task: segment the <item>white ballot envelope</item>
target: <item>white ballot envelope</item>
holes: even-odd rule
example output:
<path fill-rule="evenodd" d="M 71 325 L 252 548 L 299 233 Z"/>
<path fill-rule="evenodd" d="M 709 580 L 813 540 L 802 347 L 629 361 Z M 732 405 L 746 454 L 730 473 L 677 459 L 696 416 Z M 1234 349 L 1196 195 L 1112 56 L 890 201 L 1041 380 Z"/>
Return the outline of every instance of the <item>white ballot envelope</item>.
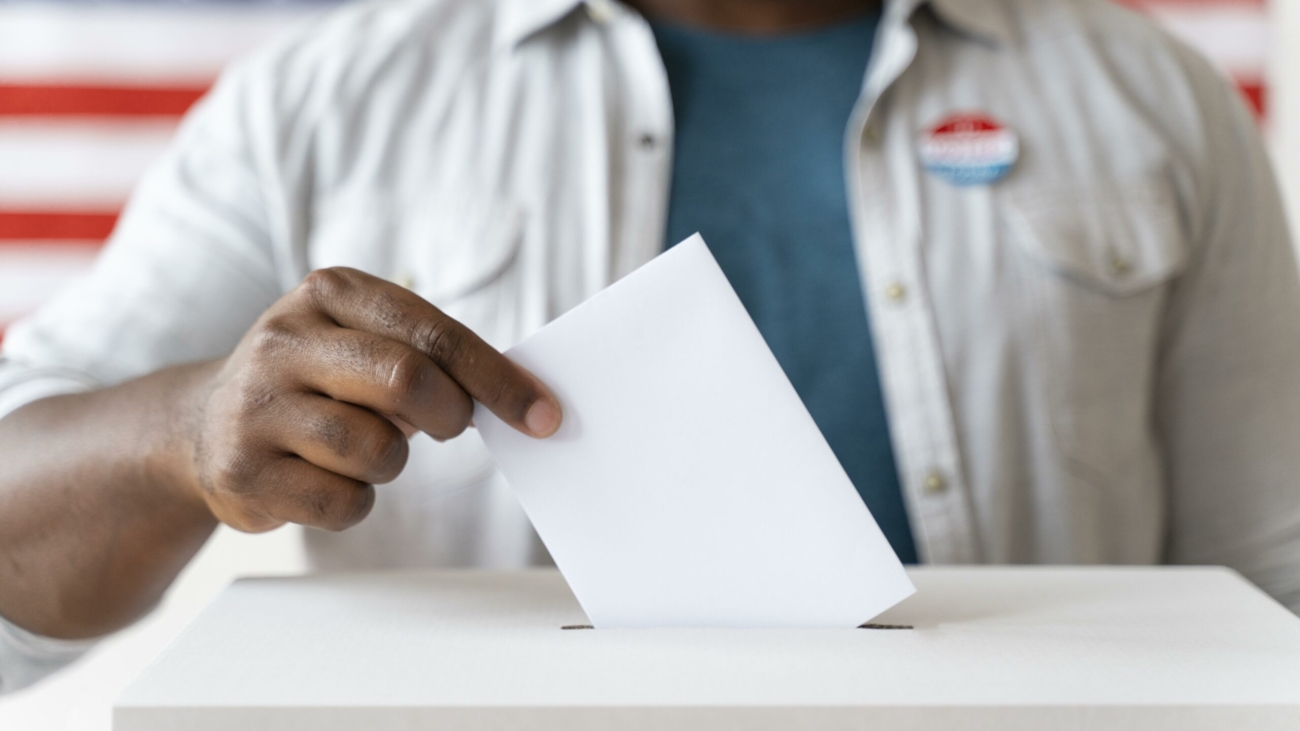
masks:
<path fill-rule="evenodd" d="M 519 433 L 477 404 L 474 418 L 481 435 L 595 628 L 696 627 L 856 627 L 915 592 L 903 567 L 703 241 L 696 234 L 538 331 L 506 354 L 544 381 L 561 402 L 564 423 L 552 438 L 537 440 Z"/>

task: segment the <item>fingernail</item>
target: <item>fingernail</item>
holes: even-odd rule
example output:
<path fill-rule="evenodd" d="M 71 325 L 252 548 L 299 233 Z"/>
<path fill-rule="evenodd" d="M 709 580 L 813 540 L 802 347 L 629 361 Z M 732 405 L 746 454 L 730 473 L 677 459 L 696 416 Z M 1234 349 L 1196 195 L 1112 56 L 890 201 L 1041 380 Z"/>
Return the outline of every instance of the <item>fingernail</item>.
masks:
<path fill-rule="evenodd" d="M 559 409 L 547 399 L 543 398 L 535 402 L 528 410 L 525 417 L 525 425 L 531 434 L 538 437 L 546 437 L 551 435 L 559 429 L 561 419 Z"/>

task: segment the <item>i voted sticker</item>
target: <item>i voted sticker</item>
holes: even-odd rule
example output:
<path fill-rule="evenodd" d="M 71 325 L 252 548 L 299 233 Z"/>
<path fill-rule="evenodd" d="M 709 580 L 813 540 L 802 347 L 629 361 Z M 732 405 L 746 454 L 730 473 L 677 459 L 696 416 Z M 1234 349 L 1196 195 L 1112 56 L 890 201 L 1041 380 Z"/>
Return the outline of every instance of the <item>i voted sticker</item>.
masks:
<path fill-rule="evenodd" d="M 956 186 L 971 186 L 988 185 L 1001 179 L 1011 170 L 1019 155 L 1019 143 L 1016 133 L 985 113 L 952 113 L 921 134 L 918 147 L 920 161 L 927 171 Z"/>

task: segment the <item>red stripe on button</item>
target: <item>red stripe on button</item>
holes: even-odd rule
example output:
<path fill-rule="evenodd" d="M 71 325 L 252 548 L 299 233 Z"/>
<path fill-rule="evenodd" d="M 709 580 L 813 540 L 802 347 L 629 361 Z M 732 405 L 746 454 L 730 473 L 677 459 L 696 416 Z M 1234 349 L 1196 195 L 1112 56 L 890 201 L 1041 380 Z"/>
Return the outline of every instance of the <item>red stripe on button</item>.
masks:
<path fill-rule="evenodd" d="M 180 117 L 207 91 L 207 85 L 164 87 L 156 86 L 64 85 L 47 85 L 0 83 L 0 117 L 53 116 Z"/>
<path fill-rule="evenodd" d="M 1256 81 L 1248 81 L 1238 80 L 1237 85 L 1239 89 L 1258 118 L 1263 118 L 1267 111 L 1267 105 L 1268 101 L 1267 88 L 1264 83 Z"/>
<path fill-rule="evenodd" d="M 0 243 L 7 241 L 97 241 L 106 239 L 111 233 L 120 214 L 116 211 L 0 211 Z"/>

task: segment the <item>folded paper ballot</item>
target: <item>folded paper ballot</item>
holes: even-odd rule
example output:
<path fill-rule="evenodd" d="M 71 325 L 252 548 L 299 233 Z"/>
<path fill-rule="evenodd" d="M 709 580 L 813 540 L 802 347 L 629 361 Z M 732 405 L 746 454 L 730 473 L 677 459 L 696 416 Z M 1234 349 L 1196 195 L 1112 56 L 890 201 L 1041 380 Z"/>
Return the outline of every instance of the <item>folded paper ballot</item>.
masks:
<path fill-rule="evenodd" d="M 550 324 L 506 354 L 546 382 L 563 406 L 564 424 L 553 437 L 539 441 L 518 433 L 478 404 L 474 417 L 480 433 L 587 615 L 596 628 L 669 627 L 855 627 L 915 592 L 899 561 L 699 235 L 693 236 Z"/>

